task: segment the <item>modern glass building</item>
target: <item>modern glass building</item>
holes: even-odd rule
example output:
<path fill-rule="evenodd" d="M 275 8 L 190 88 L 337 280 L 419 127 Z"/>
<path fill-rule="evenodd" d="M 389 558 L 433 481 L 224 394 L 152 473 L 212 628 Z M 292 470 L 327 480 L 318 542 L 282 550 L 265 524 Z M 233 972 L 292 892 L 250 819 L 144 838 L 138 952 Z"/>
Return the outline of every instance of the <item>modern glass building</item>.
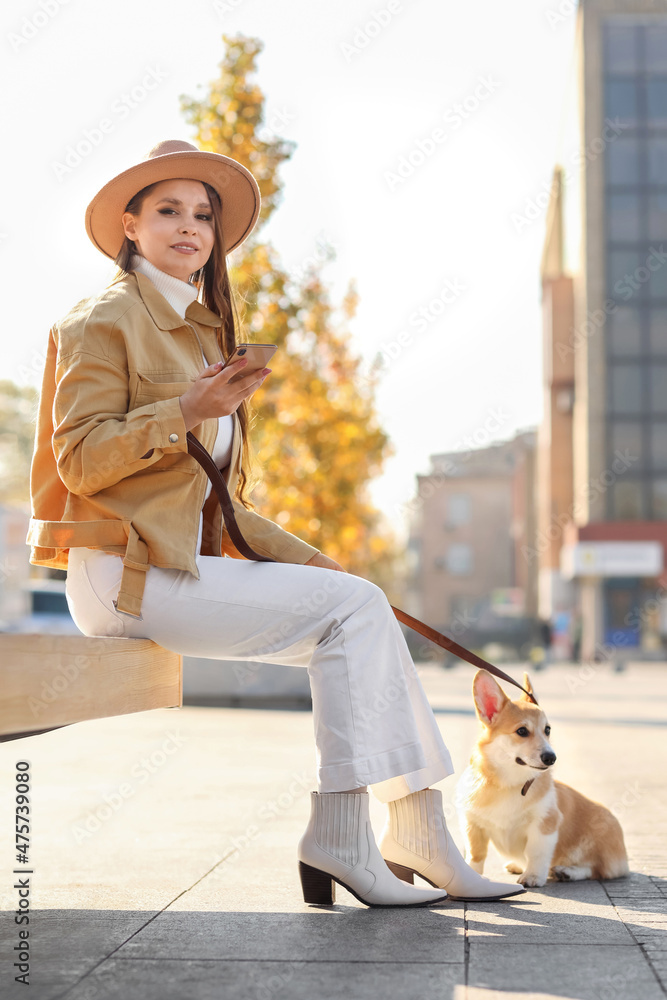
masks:
<path fill-rule="evenodd" d="M 605 268 L 606 294 L 617 306 L 610 316 L 606 345 L 608 442 L 607 461 L 611 463 L 617 450 L 628 450 L 638 458 L 629 471 L 612 486 L 607 497 L 606 515 L 609 520 L 667 519 L 667 24 L 651 20 L 616 18 L 602 22 L 604 115 L 622 130 L 606 151 L 605 190 Z"/>
<path fill-rule="evenodd" d="M 538 541 L 543 538 L 540 554 L 540 613 L 583 622 L 583 657 L 631 659 L 635 656 L 660 656 L 667 645 L 667 575 L 663 578 L 667 537 L 667 8 L 660 14 L 651 0 L 581 0 L 577 16 L 576 58 L 567 100 L 560 162 L 555 172 L 542 267 L 544 300 L 545 408 L 538 449 Z"/>

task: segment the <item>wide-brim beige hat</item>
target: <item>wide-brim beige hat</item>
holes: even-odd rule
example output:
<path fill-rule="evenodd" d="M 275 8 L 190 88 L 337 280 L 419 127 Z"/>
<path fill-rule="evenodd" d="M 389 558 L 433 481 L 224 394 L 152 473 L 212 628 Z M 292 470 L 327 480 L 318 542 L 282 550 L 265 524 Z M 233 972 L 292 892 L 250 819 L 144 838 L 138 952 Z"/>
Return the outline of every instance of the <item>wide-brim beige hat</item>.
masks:
<path fill-rule="evenodd" d="M 115 259 L 121 249 L 125 235 L 121 219 L 128 203 L 138 191 L 150 184 L 164 180 L 182 178 L 197 180 L 210 184 L 219 194 L 222 204 L 223 234 L 227 254 L 240 246 L 253 229 L 260 211 L 260 193 L 258 185 L 250 171 L 236 161 L 222 154 L 201 151 L 189 142 L 178 140 L 167 140 L 159 143 L 149 152 L 146 159 L 117 175 L 98 192 L 87 207 L 85 221 L 87 234 L 95 246 L 108 257 Z"/>

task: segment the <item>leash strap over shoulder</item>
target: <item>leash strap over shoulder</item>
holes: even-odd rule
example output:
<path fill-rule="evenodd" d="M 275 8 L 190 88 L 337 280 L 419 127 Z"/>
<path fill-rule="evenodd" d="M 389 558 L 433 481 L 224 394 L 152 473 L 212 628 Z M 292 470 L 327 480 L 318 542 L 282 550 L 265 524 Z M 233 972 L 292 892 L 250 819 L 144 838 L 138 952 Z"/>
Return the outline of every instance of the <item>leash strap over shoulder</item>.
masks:
<path fill-rule="evenodd" d="M 250 560 L 265 562 L 275 562 L 271 558 L 257 553 L 250 547 L 243 537 L 236 521 L 233 506 L 225 480 L 210 454 L 196 437 L 191 432 L 187 432 L 188 453 L 202 466 L 208 477 L 217 496 L 222 511 L 224 522 L 231 540 L 241 555 Z"/>
<path fill-rule="evenodd" d="M 226 529 L 233 543 L 241 555 L 250 560 L 265 562 L 276 562 L 272 559 L 256 553 L 244 539 L 236 521 L 233 506 L 225 480 L 210 454 L 191 432 L 187 432 L 188 452 L 200 464 L 210 480 L 220 504 Z M 522 691 L 533 703 L 537 704 L 536 699 L 510 676 L 474 653 L 408 614 L 392 606 L 392 610 L 399 621 L 439 646 L 473 665 L 485 670 Z"/>

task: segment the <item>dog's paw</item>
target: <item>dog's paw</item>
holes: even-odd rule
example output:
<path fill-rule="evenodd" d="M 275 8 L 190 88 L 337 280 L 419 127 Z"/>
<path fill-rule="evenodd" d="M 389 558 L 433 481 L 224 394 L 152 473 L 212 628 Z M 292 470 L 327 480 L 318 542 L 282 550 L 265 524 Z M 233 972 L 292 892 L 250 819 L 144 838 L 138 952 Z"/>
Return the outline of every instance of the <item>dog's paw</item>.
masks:
<path fill-rule="evenodd" d="M 540 887 L 546 885 L 546 878 L 542 877 L 537 873 L 526 871 L 516 880 L 521 884 L 527 887 Z"/>
<path fill-rule="evenodd" d="M 506 871 L 511 874 L 515 874 L 519 875 L 523 872 L 523 868 L 515 862 L 508 862 L 505 866 Z"/>
<path fill-rule="evenodd" d="M 554 866 L 551 870 L 551 874 L 553 878 L 559 881 L 576 881 L 591 878 L 592 874 L 592 869 L 587 866 Z"/>

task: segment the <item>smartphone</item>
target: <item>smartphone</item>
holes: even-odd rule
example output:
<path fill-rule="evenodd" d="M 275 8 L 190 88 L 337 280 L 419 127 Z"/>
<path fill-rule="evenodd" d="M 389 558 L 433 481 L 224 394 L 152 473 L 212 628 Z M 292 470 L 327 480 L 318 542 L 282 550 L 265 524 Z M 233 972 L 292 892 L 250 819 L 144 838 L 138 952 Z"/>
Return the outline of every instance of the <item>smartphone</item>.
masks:
<path fill-rule="evenodd" d="M 259 344 L 243 343 L 237 345 L 232 355 L 221 370 L 234 362 L 246 357 L 248 362 L 240 374 L 235 375 L 229 382 L 234 382 L 252 372 L 263 369 L 268 363 L 277 348 L 276 345 L 268 344 Z"/>

